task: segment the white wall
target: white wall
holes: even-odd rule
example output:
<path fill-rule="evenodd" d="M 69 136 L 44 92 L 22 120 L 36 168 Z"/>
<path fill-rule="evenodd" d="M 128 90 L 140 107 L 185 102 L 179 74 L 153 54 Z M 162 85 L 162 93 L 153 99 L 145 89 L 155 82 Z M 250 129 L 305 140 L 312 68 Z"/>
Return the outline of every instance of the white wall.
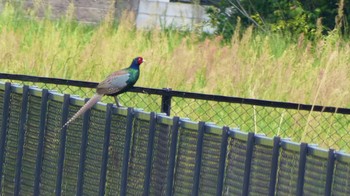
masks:
<path fill-rule="evenodd" d="M 170 26 L 179 28 L 190 29 L 194 29 L 194 27 L 202 25 L 209 19 L 207 15 L 203 6 L 192 4 L 180 3 L 174 2 L 170 2 L 166 0 L 140 0 L 136 21 L 137 28 L 153 28 L 168 27 Z M 211 32 L 214 30 L 208 26 L 203 26 L 203 30 L 207 32 Z"/>

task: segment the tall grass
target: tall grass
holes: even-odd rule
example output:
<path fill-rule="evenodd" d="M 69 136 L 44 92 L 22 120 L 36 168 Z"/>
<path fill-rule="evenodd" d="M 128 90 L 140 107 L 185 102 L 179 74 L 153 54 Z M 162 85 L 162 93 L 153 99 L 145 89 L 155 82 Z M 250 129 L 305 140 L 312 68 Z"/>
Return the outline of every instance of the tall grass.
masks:
<path fill-rule="evenodd" d="M 155 88 L 168 87 L 178 90 L 213 93 L 236 96 L 338 106 L 349 107 L 350 46 L 349 42 L 341 39 L 336 32 L 315 41 L 305 40 L 302 35 L 296 40 L 281 34 L 268 34 L 254 33 L 252 28 L 236 33 L 229 44 L 222 44 L 220 36 L 203 40 L 200 34 L 193 32 L 186 33 L 173 30 L 164 31 L 156 29 L 149 31 L 136 29 L 133 24 L 133 17 L 124 17 L 118 25 L 113 25 L 109 19 L 96 26 L 81 24 L 64 18 L 60 20 L 38 19 L 25 17 L 10 6 L 6 6 L 0 16 L 0 65 L 2 72 L 17 73 L 94 81 L 100 81 L 112 71 L 128 66 L 134 56 L 142 56 L 147 60 L 147 64 L 142 65 L 142 76 L 136 85 Z"/>

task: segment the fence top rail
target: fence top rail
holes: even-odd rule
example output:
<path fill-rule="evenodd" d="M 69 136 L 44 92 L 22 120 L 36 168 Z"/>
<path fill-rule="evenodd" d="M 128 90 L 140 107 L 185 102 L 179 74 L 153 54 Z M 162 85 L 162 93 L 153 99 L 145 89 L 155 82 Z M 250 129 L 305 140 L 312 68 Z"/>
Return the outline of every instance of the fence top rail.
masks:
<path fill-rule="evenodd" d="M 336 160 L 343 162 L 349 163 L 350 165 L 350 154 L 345 154 L 347 153 L 337 151 L 336 153 L 335 151 L 335 156 Z"/>
<path fill-rule="evenodd" d="M 134 87 L 129 91 L 139 93 L 153 94 L 157 95 L 175 97 L 195 99 L 222 102 L 243 104 L 269 107 L 300 110 L 310 111 L 314 111 L 344 114 L 350 114 L 350 108 L 341 108 L 329 106 L 313 105 L 296 103 L 265 100 L 246 98 L 237 97 L 206 94 L 180 91 L 177 91 L 169 89 L 160 89 L 140 87 Z M 98 83 L 94 82 L 81 81 L 77 80 L 71 80 L 58 78 L 54 78 L 14 74 L 0 73 L 0 79 L 4 79 L 34 82 L 44 83 L 60 85 L 66 85 L 87 88 L 95 88 Z"/>
<path fill-rule="evenodd" d="M 308 145 L 308 154 L 311 155 L 321 158 L 326 159 L 328 158 L 329 150 L 330 149 L 327 149 L 321 148 L 316 145 Z"/>
<path fill-rule="evenodd" d="M 244 141 L 248 141 L 248 133 L 241 131 L 238 129 L 230 129 L 228 133 L 230 137 L 236 139 Z"/>
<path fill-rule="evenodd" d="M 307 154 L 313 156 L 319 157 L 320 158 L 327 159 L 328 157 L 329 149 L 320 148 L 317 144 L 308 144 L 307 149 Z M 288 139 L 282 139 L 281 141 L 281 145 L 282 149 L 288 150 L 296 152 L 300 152 L 300 143 L 287 140 Z M 340 156 L 347 156 L 349 155 L 343 154 Z"/>
<path fill-rule="evenodd" d="M 255 144 L 263 145 L 266 146 L 273 147 L 274 143 L 274 142 L 273 138 L 268 137 L 264 135 L 261 135 L 255 134 Z"/>
<path fill-rule="evenodd" d="M 300 143 L 294 142 L 295 141 L 291 141 L 288 139 L 282 139 L 281 141 L 281 145 L 282 149 L 293 151 L 298 152 L 300 151 Z"/>
<path fill-rule="evenodd" d="M 49 90 L 49 99 L 55 101 L 63 102 L 64 98 L 64 94 L 58 93 L 54 91 Z M 79 106 L 83 106 L 85 104 L 85 100 L 83 98 L 76 96 L 70 96 L 70 103 L 73 105 Z M 29 94 L 34 96 L 41 97 L 42 95 L 42 89 L 35 87 L 30 86 L 29 89 Z M 19 94 L 23 93 L 23 87 L 24 86 L 11 83 L 11 91 L 15 93 L 19 93 Z M 126 116 L 127 114 L 127 108 L 123 107 L 114 107 L 114 110 L 117 114 Z M 100 103 L 94 105 L 93 108 L 104 111 L 106 111 L 106 106 L 107 104 L 102 102 L 98 102 Z M 3 90 L 5 89 L 5 82 L 0 81 L 0 89 Z"/>
<path fill-rule="evenodd" d="M 173 125 L 173 118 L 162 113 L 157 113 L 157 122 L 158 124 L 169 125 Z"/>

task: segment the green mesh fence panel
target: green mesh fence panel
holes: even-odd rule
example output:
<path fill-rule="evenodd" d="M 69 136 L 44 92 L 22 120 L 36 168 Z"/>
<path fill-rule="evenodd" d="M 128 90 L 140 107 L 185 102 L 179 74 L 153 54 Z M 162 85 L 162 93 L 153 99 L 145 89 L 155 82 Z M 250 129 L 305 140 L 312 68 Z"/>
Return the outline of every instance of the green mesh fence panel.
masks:
<path fill-rule="evenodd" d="M 106 195 L 118 195 L 120 191 L 121 182 L 122 178 L 121 176 L 122 172 L 122 166 L 124 154 L 125 139 L 126 129 L 126 116 L 118 115 L 113 113 L 112 118 L 111 127 L 110 142 L 108 163 L 107 168 L 108 168 L 107 172 L 106 191 Z"/>
<path fill-rule="evenodd" d="M 194 175 L 195 165 L 197 137 L 198 133 L 197 130 L 186 129 L 181 127 L 179 131 L 178 150 L 176 164 L 175 178 L 174 187 L 174 194 L 179 195 L 191 195 L 192 191 Z"/>
<path fill-rule="evenodd" d="M 318 157 L 316 156 L 310 155 L 308 156 L 307 156 L 305 172 L 304 179 L 303 194 L 306 195 L 323 195 L 325 191 L 326 178 L 327 172 L 327 159 Z"/>
<path fill-rule="evenodd" d="M 59 147 L 60 143 L 59 142 L 60 134 L 57 129 L 57 127 L 60 127 L 62 108 L 62 103 L 55 101 L 50 100 L 48 103 L 48 111 L 46 118 L 47 118 L 46 123 L 46 130 L 44 140 L 44 147 L 43 158 L 41 178 L 41 185 L 40 192 L 44 195 L 54 194 L 56 185 L 57 167 L 58 155 Z"/>
<path fill-rule="evenodd" d="M 62 194 L 71 194 L 77 192 L 77 185 L 78 175 L 80 156 L 81 140 L 82 136 L 83 116 L 80 116 L 74 121 L 70 124 L 67 130 L 67 134 L 65 150 L 65 158 L 63 170 L 62 189 Z M 69 107 L 69 119 L 81 108 L 79 106 L 71 105 Z"/>
<path fill-rule="evenodd" d="M 149 111 L 160 112 L 161 98 L 161 97 L 157 95 L 147 94 L 137 93 L 131 92 L 127 92 L 117 96 L 121 104 L 126 107 L 130 107 L 146 109 Z M 112 100 L 108 103 L 115 103 L 114 99 L 111 97 L 106 97 L 106 99 Z"/>
<path fill-rule="evenodd" d="M 21 186 L 20 195 L 33 195 L 33 191 L 35 176 L 36 161 L 38 144 L 39 128 L 40 121 L 41 105 L 41 97 L 29 96 L 28 111 L 27 128 L 25 134 L 23 157 L 21 181 Z"/>
<path fill-rule="evenodd" d="M 203 142 L 202 159 L 201 166 L 200 179 L 199 194 L 202 195 L 214 195 L 216 194 L 219 165 L 220 154 L 221 144 L 221 135 L 216 134 L 212 133 L 205 133 L 203 138 Z"/>
<path fill-rule="evenodd" d="M 7 132 L 7 136 L 5 146 L 5 155 L 3 165 L 3 184 L 2 191 L 3 195 L 13 195 L 14 189 L 14 182 L 16 166 L 16 162 L 18 149 L 19 129 L 20 118 L 21 110 L 22 95 L 15 93 L 11 93 L 10 101 L 11 101 L 9 113 L 9 122 Z"/>
<path fill-rule="evenodd" d="M 252 158 L 251 165 L 249 188 L 249 194 L 252 195 L 268 195 L 269 191 L 269 181 L 271 172 L 271 168 L 272 154 L 273 147 L 271 146 L 259 145 L 257 144 L 254 146 Z"/>
<path fill-rule="evenodd" d="M 105 115 L 106 117 L 105 111 L 97 110 L 93 109 L 91 112 L 89 125 L 88 136 L 88 144 L 86 150 L 85 168 L 84 173 L 84 182 L 83 186 L 84 190 L 84 195 L 92 195 L 96 194 L 96 193 L 99 188 L 102 157 L 104 139 L 105 121 Z"/>
<path fill-rule="evenodd" d="M 156 126 L 153 150 L 152 168 L 151 175 L 150 195 L 165 195 L 165 193 L 167 186 L 167 174 L 169 163 L 169 157 L 171 140 L 171 136 L 172 126 L 171 126 L 164 124 L 157 124 Z"/>
<path fill-rule="evenodd" d="M 243 182 L 244 176 L 245 166 L 246 154 L 247 146 L 245 141 L 243 141 L 236 139 L 232 139 L 232 138 L 229 140 L 227 164 L 225 175 L 226 175 L 225 179 L 224 190 L 224 195 L 242 195 Z"/>
<path fill-rule="evenodd" d="M 332 193 L 334 195 L 341 195 L 343 196 L 350 195 L 350 164 L 349 162 L 337 161 L 335 163 L 334 180 L 333 178 Z"/>
<path fill-rule="evenodd" d="M 280 153 L 279 167 L 277 177 L 276 195 L 277 194 L 296 195 L 296 191 L 298 175 L 299 159 L 299 153 L 295 151 L 288 150 L 282 149 Z"/>
<path fill-rule="evenodd" d="M 148 144 L 149 128 L 149 122 L 144 120 L 136 119 L 135 118 L 133 132 L 134 130 L 130 158 L 129 167 L 128 171 L 127 192 L 128 195 L 142 195 L 144 188 L 145 170 L 146 166 L 147 148 Z"/>
<path fill-rule="evenodd" d="M 55 190 L 58 171 L 57 169 L 59 153 L 59 149 L 60 143 L 59 141 L 60 137 L 60 133 L 58 129 L 60 126 L 61 117 L 62 109 L 62 103 L 60 102 L 50 100 L 48 103 L 48 109 L 46 125 L 46 130 L 44 140 L 43 161 L 42 165 L 41 182 L 40 193 L 44 195 L 50 195 L 54 194 Z"/>

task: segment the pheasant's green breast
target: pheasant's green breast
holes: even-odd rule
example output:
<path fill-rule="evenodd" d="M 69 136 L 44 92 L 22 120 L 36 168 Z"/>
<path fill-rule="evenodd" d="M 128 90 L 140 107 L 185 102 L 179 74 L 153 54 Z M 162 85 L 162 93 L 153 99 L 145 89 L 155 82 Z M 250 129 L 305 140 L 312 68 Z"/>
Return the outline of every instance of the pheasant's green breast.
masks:
<path fill-rule="evenodd" d="M 127 81 L 127 85 L 134 85 L 138 79 L 139 77 L 139 70 L 131 68 L 130 69 L 129 67 L 128 72 L 130 75 L 129 74 L 129 79 Z"/>

